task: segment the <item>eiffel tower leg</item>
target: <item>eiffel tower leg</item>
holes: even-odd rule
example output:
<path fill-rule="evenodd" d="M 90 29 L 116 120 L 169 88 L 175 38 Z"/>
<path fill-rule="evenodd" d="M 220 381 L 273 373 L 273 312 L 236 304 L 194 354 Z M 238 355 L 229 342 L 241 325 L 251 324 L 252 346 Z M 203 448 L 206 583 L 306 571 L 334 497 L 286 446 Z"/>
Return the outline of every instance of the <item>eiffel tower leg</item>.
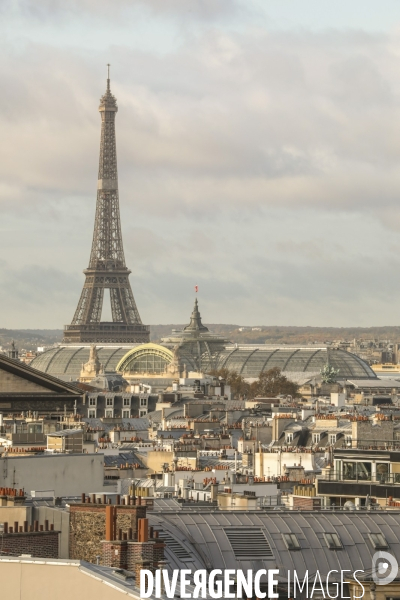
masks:
<path fill-rule="evenodd" d="M 121 296 L 121 290 L 117 288 L 110 288 L 110 295 L 112 316 L 113 322 L 125 322 L 130 323 L 126 318 L 125 314 L 124 307 Z"/>
<path fill-rule="evenodd" d="M 88 304 L 88 309 L 87 318 L 86 322 L 93 323 L 98 323 L 101 321 L 101 317 L 103 304 L 104 287 L 95 287 L 91 289 L 90 300 Z"/>
<path fill-rule="evenodd" d="M 130 322 L 134 323 L 141 322 L 138 310 L 136 305 L 131 287 L 128 282 L 128 286 L 121 289 L 122 294 L 124 298 L 124 303 L 126 308 L 127 316 Z"/>
<path fill-rule="evenodd" d="M 85 323 L 96 323 L 100 322 L 103 302 L 103 287 L 92 287 L 91 283 L 88 288 L 86 281 L 80 299 L 71 325 L 79 325 Z"/>

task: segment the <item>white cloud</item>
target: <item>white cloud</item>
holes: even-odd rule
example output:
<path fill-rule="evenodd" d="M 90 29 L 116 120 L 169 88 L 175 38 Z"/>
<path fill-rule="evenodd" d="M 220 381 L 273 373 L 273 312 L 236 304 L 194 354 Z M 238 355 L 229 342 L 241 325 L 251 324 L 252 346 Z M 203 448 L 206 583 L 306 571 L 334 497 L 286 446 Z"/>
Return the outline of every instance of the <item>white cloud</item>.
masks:
<path fill-rule="evenodd" d="M 187 298 L 196 282 L 202 286 L 207 321 L 307 324 L 368 324 L 378 317 L 395 323 L 397 317 L 390 312 L 397 289 L 390 274 L 398 270 L 396 233 L 400 228 L 399 205 L 400 105 L 400 32 L 376 35 L 359 32 L 273 32 L 257 27 L 229 30 L 219 27 L 217 19 L 192 35 L 183 35 L 180 50 L 166 53 L 138 51 L 112 36 L 105 51 L 113 65 L 112 88 L 118 100 L 117 135 L 123 230 L 128 265 L 132 270 L 132 284 L 143 319 L 148 322 L 183 321 L 190 308 Z M 83 49 L 76 43 L 66 47 L 28 41 L 21 45 L 2 44 L 0 115 L 0 207 L 2 218 L 1 251 L 12 249 L 16 269 L 3 265 L 1 299 L 7 321 L 15 327 L 26 305 L 35 309 L 25 316 L 34 326 L 60 327 L 71 318 L 83 283 L 81 272 L 88 261 L 95 201 L 100 124 L 97 105 L 104 88 L 103 56 Z M 201 6 L 221 15 L 228 3 L 192 3 L 199 20 Z M 181 2 L 148 4 L 152 9 L 184 12 Z M 39 9 L 56 16 L 62 13 L 59 2 L 39 2 Z M 49 286 L 38 290 L 32 265 Z M 88 1 L 81 9 L 91 11 L 94 5 Z"/>

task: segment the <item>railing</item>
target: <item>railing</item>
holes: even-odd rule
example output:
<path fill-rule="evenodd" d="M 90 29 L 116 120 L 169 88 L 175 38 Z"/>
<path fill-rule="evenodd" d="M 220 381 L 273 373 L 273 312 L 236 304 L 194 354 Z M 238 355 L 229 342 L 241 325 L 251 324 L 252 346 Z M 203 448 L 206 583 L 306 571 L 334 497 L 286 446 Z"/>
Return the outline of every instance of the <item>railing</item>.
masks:
<path fill-rule="evenodd" d="M 325 474 L 316 476 L 319 480 L 332 481 L 348 482 L 367 483 L 390 484 L 400 484 L 400 473 L 384 474 L 378 474 L 374 475 L 362 473 L 357 473 L 352 476 L 346 475 L 338 471 L 330 471 Z"/>

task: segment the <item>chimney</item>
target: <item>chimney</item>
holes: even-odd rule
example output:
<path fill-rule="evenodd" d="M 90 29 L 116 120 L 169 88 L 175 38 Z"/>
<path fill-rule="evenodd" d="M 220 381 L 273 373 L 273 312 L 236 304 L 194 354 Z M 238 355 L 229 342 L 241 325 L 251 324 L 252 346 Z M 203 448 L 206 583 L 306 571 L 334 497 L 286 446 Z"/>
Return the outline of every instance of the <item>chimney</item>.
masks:
<path fill-rule="evenodd" d="M 141 518 L 143 519 L 138 519 L 138 542 L 148 542 L 148 534 L 149 522 L 147 518 Z"/>
<path fill-rule="evenodd" d="M 106 505 L 106 540 L 109 541 L 113 541 L 114 539 L 114 506 L 112 505 Z"/>

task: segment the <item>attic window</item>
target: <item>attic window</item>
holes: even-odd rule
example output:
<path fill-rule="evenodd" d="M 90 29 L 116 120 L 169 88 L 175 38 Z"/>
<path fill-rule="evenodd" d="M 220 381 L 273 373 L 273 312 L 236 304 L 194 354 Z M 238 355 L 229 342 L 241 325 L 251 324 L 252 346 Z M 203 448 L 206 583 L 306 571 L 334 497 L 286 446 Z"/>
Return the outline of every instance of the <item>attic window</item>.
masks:
<path fill-rule="evenodd" d="M 291 533 L 283 533 L 283 538 L 288 549 L 293 551 L 294 550 L 299 550 L 302 548 L 301 547 L 296 535 Z"/>
<path fill-rule="evenodd" d="M 379 533 L 371 533 L 370 532 L 369 537 L 375 549 L 387 549 L 389 546 L 383 534 Z"/>
<path fill-rule="evenodd" d="M 184 561 L 188 561 L 193 560 L 191 556 L 184 546 L 177 540 L 168 532 L 164 530 L 159 530 L 158 533 L 159 538 L 164 542 L 167 546 L 180 560 Z"/>
<path fill-rule="evenodd" d="M 313 443 L 319 443 L 320 441 L 321 434 L 319 433 L 313 433 L 312 435 L 312 439 Z"/>
<path fill-rule="evenodd" d="M 335 444 L 337 440 L 337 434 L 330 434 L 329 439 L 330 440 L 330 444 Z"/>
<path fill-rule="evenodd" d="M 242 560 L 263 559 L 273 558 L 273 553 L 270 546 L 261 529 L 254 527 L 230 527 L 224 529 L 234 553 L 236 559 Z"/>
<path fill-rule="evenodd" d="M 324 536 L 329 549 L 334 550 L 338 549 L 342 549 L 343 546 L 339 537 L 336 533 L 324 533 Z"/>
<path fill-rule="evenodd" d="M 293 441 L 293 433 L 286 433 L 285 435 L 285 439 L 286 443 L 292 443 Z"/>

